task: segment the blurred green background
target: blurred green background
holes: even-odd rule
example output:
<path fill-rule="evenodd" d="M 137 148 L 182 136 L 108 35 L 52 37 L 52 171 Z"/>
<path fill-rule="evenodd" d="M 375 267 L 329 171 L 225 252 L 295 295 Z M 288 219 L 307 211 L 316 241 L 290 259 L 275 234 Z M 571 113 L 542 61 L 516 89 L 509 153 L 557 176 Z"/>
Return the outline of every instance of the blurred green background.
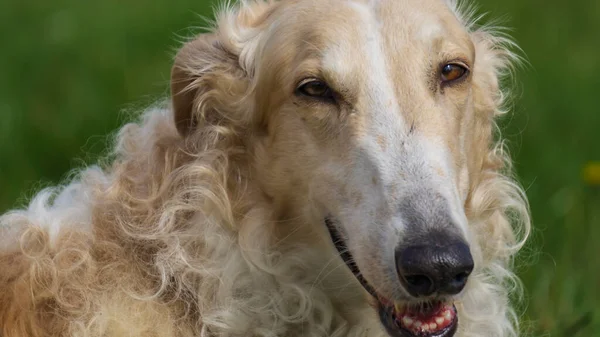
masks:
<path fill-rule="evenodd" d="M 106 146 L 106 137 L 125 121 L 126 115 L 122 111 L 141 107 L 167 94 L 171 58 L 181 36 L 190 36 L 190 27 L 203 25 L 199 14 L 210 16 L 211 2 L 207 0 L 99 1 L 65 0 L 7 0 L 0 2 L 0 212 L 21 205 L 41 186 L 58 182 L 71 168 L 95 161 Z M 507 25 L 513 28 L 512 34 L 523 49 L 531 66 L 518 72 L 518 87 L 513 113 L 503 120 L 504 136 L 509 139 L 517 171 L 530 199 L 536 229 L 528 248 L 520 257 L 526 264 L 519 270 L 527 289 L 528 306 L 523 320 L 534 336 L 600 336 L 600 187 L 584 179 L 582 171 L 586 164 L 600 159 L 600 1 L 480 0 L 481 11 L 491 13 L 491 17 L 507 18 Z"/>

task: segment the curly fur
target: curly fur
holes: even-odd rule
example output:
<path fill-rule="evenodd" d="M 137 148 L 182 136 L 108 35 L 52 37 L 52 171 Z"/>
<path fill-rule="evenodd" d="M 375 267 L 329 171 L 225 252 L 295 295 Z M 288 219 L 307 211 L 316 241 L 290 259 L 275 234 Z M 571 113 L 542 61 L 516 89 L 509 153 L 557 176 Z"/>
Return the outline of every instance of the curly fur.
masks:
<path fill-rule="evenodd" d="M 45 189 L 37 194 L 26 209 L 10 211 L 0 218 L 0 336 L 266 336 L 384 336 L 376 315 L 322 230 L 276 213 L 274 204 L 283 202 L 268 197 L 261 187 L 268 178 L 256 176 L 262 150 L 250 148 L 252 125 L 267 117 L 257 115 L 261 109 L 246 99 L 258 92 L 261 82 L 240 80 L 261 72 L 253 60 L 259 55 L 261 26 L 277 3 L 250 1 L 220 9 L 213 37 L 221 40 L 227 50 L 239 56 L 239 64 L 220 53 L 196 55 L 197 45 L 184 47 L 177 58 L 190 60 L 179 69 L 194 74 L 192 82 L 174 75 L 173 86 L 192 94 L 195 114 L 181 125 L 173 122 L 176 101 L 147 109 L 140 121 L 124 126 L 117 136 L 111 163 L 104 168 L 93 166 L 81 170 L 76 179 L 61 187 Z M 499 87 L 499 78 L 516 60 L 511 41 L 484 27 L 476 27 L 457 9 L 476 46 L 478 61 L 485 65 L 486 72 L 475 85 L 475 107 L 480 117 L 473 139 L 474 166 L 465 210 L 474 239 L 471 244 L 477 267 L 459 301 L 460 336 L 519 336 L 518 317 L 510 296 L 518 294 L 518 281 L 511 270 L 512 259 L 529 234 L 528 208 L 523 191 L 510 176 L 510 161 L 499 139 L 494 140 L 494 117 L 500 115 L 504 97 Z"/>

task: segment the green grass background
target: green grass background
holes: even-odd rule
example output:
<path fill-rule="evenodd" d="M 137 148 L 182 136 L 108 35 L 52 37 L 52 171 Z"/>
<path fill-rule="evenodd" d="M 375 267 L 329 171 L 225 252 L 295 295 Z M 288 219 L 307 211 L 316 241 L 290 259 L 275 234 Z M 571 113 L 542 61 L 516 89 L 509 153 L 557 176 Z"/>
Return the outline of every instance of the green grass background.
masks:
<path fill-rule="evenodd" d="M 58 182 L 69 170 L 86 162 L 93 162 L 106 146 L 105 137 L 124 122 L 123 109 L 142 106 L 158 96 L 167 95 L 171 57 L 180 35 L 189 36 L 189 27 L 203 24 L 198 14 L 211 15 L 209 0 L 97 1 L 67 0 L 6 0 L 0 2 L 0 212 L 20 205 L 41 186 Z M 482 11 L 490 12 L 492 17 L 506 17 L 516 39 L 525 52 L 531 66 L 519 72 L 517 98 L 513 113 L 503 121 L 504 135 L 508 137 L 518 173 L 530 199 L 536 231 L 528 249 L 521 257 L 527 263 L 520 269 L 527 291 L 528 306 L 523 320 L 536 336 L 600 336 L 600 186 L 587 185 L 582 178 L 582 168 L 588 162 L 600 159 L 600 1 L 590 0 L 485 0 L 479 1 Z"/>

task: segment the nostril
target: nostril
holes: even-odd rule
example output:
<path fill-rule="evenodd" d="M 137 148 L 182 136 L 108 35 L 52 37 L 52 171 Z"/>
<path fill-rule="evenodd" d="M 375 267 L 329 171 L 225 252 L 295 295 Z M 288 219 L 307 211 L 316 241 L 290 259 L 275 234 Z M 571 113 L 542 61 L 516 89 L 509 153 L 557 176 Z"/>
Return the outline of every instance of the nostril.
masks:
<path fill-rule="evenodd" d="M 466 284 L 468 278 L 470 273 L 468 272 L 462 272 L 458 274 L 451 280 L 452 284 L 452 288 L 454 288 L 462 290 Z"/>
<path fill-rule="evenodd" d="M 414 293 L 424 296 L 431 295 L 434 291 L 434 284 L 432 280 L 428 276 L 424 275 L 408 275 L 404 277 L 408 288 Z"/>
<path fill-rule="evenodd" d="M 469 275 L 469 273 L 467 272 L 462 272 L 455 276 L 454 281 L 460 283 L 465 283 Z"/>
<path fill-rule="evenodd" d="M 472 260 L 469 253 L 468 258 L 469 259 L 465 258 L 466 263 L 462 266 L 457 266 L 448 270 L 447 282 L 445 286 L 442 287 L 442 291 L 448 294 L 457 294 L 463 290 L 467 283 L 467 281 L 473 269 L 473 265 Z"/>

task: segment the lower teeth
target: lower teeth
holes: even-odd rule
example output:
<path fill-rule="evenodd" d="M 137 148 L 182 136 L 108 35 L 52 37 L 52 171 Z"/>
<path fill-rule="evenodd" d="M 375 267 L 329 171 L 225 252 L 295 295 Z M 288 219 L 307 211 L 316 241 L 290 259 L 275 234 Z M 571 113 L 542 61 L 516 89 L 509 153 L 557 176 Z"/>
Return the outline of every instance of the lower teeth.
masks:
<path fill-rule="evenodd" d="M 425 319 L 421 319 L 416 316 L 419 314 L 411 315 L 408 313 L 395 313 L 396 319 L 396 323 L 400 326 L 415 333 L 436 332 L 441 330 L 447 327 L 451 324 L 454 317 L 453 308 L 445 305 L 434 317 L 428 317 Z"/>

